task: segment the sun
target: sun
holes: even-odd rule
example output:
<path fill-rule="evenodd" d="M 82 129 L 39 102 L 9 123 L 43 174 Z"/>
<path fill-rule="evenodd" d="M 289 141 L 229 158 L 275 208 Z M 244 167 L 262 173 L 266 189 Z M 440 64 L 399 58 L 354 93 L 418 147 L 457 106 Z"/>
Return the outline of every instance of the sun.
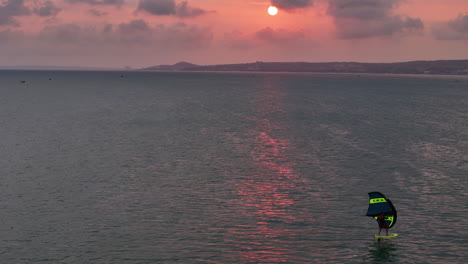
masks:
<path fill-rule="evenodd" d="M 270 6 L 268 9 L 268 14 L 272 16 L 274 16 L 278 14 L 278 8 L 274 6 Z"/>

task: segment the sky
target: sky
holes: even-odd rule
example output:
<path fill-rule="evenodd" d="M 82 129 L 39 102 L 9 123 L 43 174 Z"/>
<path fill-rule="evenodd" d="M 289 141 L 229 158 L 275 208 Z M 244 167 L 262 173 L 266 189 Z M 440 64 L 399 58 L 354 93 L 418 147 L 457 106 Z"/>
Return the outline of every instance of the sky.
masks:
<path fill-rule="evenodd" d="M 129 67 L 137 68 L 185 61 L 201 65 L 256 62 L 298 61 L 307 62 L 352 61 L 361 62 L 393 62 L 417 60 L 468 59 L 468 0 L 0 0 L 0 66 L 27 65 L 108 67 L 119 68 Z M 273 5 L 280 9 L 276 16 L 268 15 L 267 8 Z"/>

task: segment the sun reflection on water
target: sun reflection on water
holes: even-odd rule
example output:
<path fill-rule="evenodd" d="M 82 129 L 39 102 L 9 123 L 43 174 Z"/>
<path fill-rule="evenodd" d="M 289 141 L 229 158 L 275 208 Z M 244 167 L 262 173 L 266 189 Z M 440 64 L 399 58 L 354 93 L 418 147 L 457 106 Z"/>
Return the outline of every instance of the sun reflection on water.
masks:
<path fill-rule="evenodd" d="M 275 80 L 271 78 L 266 78 L 259 88 L 257 114 L 250 119 L 255 121 L 254 144 L 251 148 L 250 158 L 256 173 L 245 176 L 238 186 L 237 193 L 241 200 L 241 205 L 244 209 L 245 218 L 250 219 L 248 226 L 239 226 L 231 232 L 235 238 L 234 242 L 240 253 L 241 263 L 279 263 L 291 261 L 295 253 L 290 246 L 300 234 L 297 229 L 290 226 L 301 221 L 292 212 L 291 208 L 296 202 L 293 194 L 297 192 L 300 187 L 299 177 L 294 170 L 294 163 L 288 152 L 290 145 L 288 140 L 285 136 L 288 127 L 281 122 L 281 116 L 284 112 L 282 101 L 285 95 L 275 84 Z"/>

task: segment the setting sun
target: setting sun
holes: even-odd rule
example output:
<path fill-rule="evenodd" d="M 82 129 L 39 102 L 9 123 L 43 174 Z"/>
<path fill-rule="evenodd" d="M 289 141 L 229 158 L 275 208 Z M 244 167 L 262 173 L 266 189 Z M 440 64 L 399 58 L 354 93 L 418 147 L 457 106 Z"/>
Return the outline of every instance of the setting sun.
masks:
<path fill-rule="evenodd" d="M 275 16 L 278 12 L 278 11 L 277 7 L 273 6 L 270 6 L 268 9 L 268 14 L 272 16 Z"/>

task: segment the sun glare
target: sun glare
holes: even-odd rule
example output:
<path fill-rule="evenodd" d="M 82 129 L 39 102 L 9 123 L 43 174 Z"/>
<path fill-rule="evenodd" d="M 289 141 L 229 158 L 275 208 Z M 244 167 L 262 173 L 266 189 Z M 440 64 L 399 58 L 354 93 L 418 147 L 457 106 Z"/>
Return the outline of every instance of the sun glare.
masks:
<path fill-rule="evenodd" d="M 268 9 L 268 14 L 272 16 L 278 15 L 277 14 L 278 12 L 278 8 L 274 6 L 270 6 Z"/>

